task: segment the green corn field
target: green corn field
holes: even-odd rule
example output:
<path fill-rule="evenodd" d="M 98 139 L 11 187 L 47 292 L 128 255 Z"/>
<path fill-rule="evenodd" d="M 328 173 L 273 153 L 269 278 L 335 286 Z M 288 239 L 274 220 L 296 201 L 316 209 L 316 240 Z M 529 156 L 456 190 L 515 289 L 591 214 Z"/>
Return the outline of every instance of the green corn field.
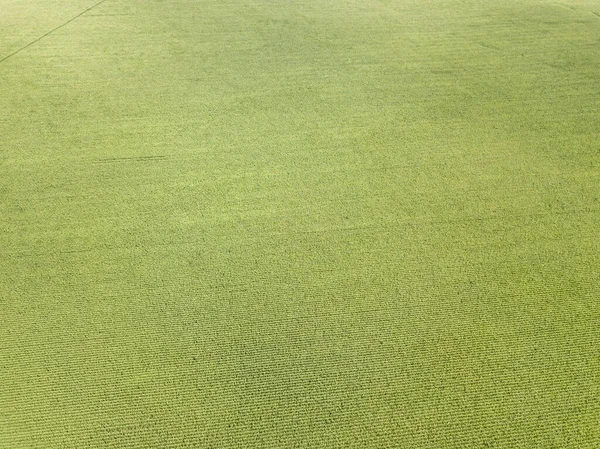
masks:
<path fill-rule="evenodd" d="M 589 0 L 0 0 L 0 449 L 600 449 L 600 1 Z"/>

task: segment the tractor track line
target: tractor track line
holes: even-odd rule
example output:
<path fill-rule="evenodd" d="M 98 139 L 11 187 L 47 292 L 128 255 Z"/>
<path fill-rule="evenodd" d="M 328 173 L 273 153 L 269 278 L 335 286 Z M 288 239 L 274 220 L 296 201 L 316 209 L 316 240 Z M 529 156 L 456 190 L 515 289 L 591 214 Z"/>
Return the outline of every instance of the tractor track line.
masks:
<path fill-rule="evenodd" d="M 56 27 L 39 37 L 1 59 L 0 60 L 0 64 L 1 64 L 10 58 L 14 56 L 48 36 L 58 30 L 80 17 L 89 11 L 95 8 L 107 0 L 102 0 L 97 3 L 86 9 L 78 14 L 67 21 Z"/>

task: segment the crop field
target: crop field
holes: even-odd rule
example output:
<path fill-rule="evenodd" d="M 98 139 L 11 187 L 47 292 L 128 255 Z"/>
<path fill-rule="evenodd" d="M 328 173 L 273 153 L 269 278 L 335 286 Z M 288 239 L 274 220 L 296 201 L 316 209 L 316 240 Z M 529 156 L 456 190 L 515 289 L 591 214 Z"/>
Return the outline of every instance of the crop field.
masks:
<path fill-rule="evenodd" d="M 600 1 L 585 0 L 0 0 L 0 449 L 600 449 Z"/>

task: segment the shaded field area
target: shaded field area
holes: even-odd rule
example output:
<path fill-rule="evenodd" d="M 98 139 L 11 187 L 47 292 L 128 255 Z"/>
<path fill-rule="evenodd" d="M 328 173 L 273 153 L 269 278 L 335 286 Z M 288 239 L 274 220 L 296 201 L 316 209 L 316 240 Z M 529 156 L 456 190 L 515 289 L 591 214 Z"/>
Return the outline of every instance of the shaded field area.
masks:
<path fill-rule="evenodd" d="M 598 1 L 368 0 L 103 0 L 0 0 L 0 449 L 174 448 L 227 449 L 239 448 L 596 449 L 600 446 L 600 8 Z"/>

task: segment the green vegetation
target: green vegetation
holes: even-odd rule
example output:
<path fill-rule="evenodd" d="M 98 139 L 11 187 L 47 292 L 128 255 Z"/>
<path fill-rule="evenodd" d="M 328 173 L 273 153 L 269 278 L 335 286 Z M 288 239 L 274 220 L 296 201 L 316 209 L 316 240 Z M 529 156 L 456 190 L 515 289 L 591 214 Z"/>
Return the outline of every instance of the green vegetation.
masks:
<path fill-rule="evenodd" d="M 295 448 L 598 449 L 600 441 L 600 2 L 589 0 L 476 0 L 286 0 L 104 0 L 0 0 L 0 449 L 91 448 Z"/>

